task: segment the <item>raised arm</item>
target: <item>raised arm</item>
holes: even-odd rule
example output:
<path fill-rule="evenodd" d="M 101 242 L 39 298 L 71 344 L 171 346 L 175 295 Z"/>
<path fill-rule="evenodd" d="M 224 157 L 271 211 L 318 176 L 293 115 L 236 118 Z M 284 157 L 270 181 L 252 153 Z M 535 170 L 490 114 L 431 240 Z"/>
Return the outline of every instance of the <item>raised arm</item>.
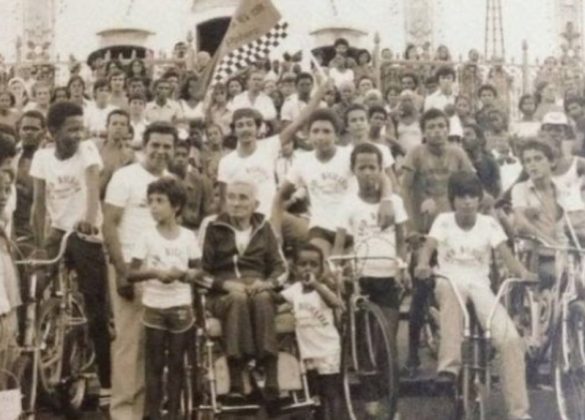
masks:
<path fill-rule="evenodd" d="M 285 211 L 285 203 L 288 198 L 293 194 L 296 188 L 294 184 L 286 180 L 284 182 L 277 192 L 274 199 L 270 221 L 274 229 L 277 238 L 282 239 L 282 221 L 283 215 Z"/>
<path fill-rule="evenodd" d="M 320 84 L 320 86 L 312 97 L 307 105 L 301 112 L 297 118 L 284 128 L 280 135 L 281 145 L 285 145 L 293 140 L 296 132 L 304 126 L 312 112 L 317 109 L 322 99 L 329 88 L 329 81 Z"/>

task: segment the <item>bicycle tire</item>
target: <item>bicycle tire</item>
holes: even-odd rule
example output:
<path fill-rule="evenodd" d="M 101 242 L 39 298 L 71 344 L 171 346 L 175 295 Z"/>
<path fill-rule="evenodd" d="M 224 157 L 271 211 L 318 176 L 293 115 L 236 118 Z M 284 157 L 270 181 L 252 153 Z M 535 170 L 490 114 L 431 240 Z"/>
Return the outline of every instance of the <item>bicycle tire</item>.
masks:
<path fill-rule="evenodd" d="M 61 298 L 51 298 L 42 304 L 37 326 L 37 335 L 41 341 L 41 348 L 39 356 L 39 373 L 41 389 L 45 402 L 57 412 L 62 413 L 68 418 L 79 418 L 87 390 L 87 381 L 84 375 L 94 362 L 94 354 L 89 335 L 87 324 L 82 324 L 71 327 L 66 324 L 66 317 L 61 306 Z M 73 300 L 73 316 L 78 316 L 83 314 L 81 303 Z"/>
<path fill-rule="evenodd" d="M 476 377 L 477 373 L 473 374 L 469 368 L 466 368 L 462 373 L 462 387 L 461 398 L 462 412 L 460 418 L 467 420 L 486 420 L 487 389 L 484 383 L 476 382 Z"/>
<path fill-rule="evenodd" d="M 581 301 L 571 302 L 568 308 L 567 321 L 565 325 L 566 331 L 566 340 L 563 340 L 562 323 L 557 329 L 553 346 L 553 377 L 558 408 L 562 419 L 573 420 L 585 420 L 585 302 Z M 565 353 L 568 357 L 565 360 Z"/>
<path fill-rule="evenodd" d="M 365 352 L 357 352 L 358 364 L 362 367 L 356 370 L 352 360 L 351 351 L 351 333 L 345 328 L 342 340 L 341 368 L 344 398 L 350 420 L 356 420 L 366 418 L 367 409 L 366 402 L 376 402 L 381 406 L 383 411 L 376 414 L 375 419 L 393 419 L 397 409 L 398 393 L 398 373 L 395 367 L 395 355 L 392 348 L 388 325 L 383 312 L 378 306 L 364 299 L 357 303 L 356 318 L 364 328 L 356 328 L 356 343 L 361 345 L 366 344 L 368 353 L 375 356 L 366 358 Z M 367 335 L 360 337 L 366 330 L 369 323 L 371 332 L 369 341 Z"/>
<path fill-rule="evenodd" d="M 17 379 L 19 384 L 22 397 L 22 409 L 23 413 L 20 418 L 22 420 L 34 419 L 34 415 L 36 407 L 36 399 L 34 395 L 35 391 L 35 385 L 33 382 L 33 376 L 34 364 L 33 357 L 29 354 L 19 356 L 14 365 L 13 372 Z"/>
<path fill-rule="evenodd" d="M 424 342 L 431 356 L 435 360 L 437 361 L 440 344 L 440 327 L 439 310 L 436 306 L 428 304 L 426 311 L 424 323 L 421 334 L 423 335 Z"/>

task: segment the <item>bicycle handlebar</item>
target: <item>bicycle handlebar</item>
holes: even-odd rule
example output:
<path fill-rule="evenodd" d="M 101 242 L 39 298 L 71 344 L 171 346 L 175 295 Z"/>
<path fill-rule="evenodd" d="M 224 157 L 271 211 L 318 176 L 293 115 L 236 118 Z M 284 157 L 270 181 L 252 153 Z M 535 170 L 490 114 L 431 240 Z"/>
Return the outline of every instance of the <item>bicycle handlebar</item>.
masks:
<path fill-rule="evenodd" d="M 349 255 L 331 256 L 327 258 L 327 263 L 331 271 L 335 271 L 334 269 L 335 265 L 339 265 L 341 263 L 349 261 L 353 262 L 373 260 L 380 260 L 392 262 L 396 263 L 399 269 L 403 269 L 407 267 L 406 263 L 400 258 L 396 257 L 382 256 L 370 256 L 366 257 L 360 256 L 353 254 L 347 254 Z"/>
<path fill-rule="evenodd" d="M 39 260 L 41 259 L 31 259 L 16 261 L 16 265 L 25 266 L 37 266 L 35 267 L 44 266 L 48 266 L 53 265 L 59 262 L 63 257 L 65 253 L 67 245 L 68 240 L 76 231 L 72 230 L 65 233 L 65 234 L 61 240 L 58 253 L 53 259 Z"/>

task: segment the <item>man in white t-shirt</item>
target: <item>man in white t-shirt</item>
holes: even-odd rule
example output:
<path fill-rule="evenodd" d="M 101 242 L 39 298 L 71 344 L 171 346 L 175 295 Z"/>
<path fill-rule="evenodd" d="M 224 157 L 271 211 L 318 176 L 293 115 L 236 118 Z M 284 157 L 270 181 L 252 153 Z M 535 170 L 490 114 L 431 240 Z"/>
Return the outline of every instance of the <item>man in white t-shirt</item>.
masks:
<path fill-rule="evenodd" d="M 272 100 L 269 96 L 262 91 L 264 78 L 264 72 L 257 70 L 250 72 L 247 83 L 247 90 L 234 97 L 229 106 L 230 111 L 235 111 L 239 109 L 245 109 L 250 108 L 254 109 L 260 113 L 264 121 L 271 121 L 277 119 L 277 114 L 276 109 Z"/>
<path fill-rule="evenodd" d="M 84 111 L 84 124 L 91 137 L 105 137 L 106 131 L 107 117 L 113 110 L 118 109 L 118 107 L 109 103 L 110 94 L 109 87 L 107 80 L 100 79 L 95 82 L 93 89 L 95 100 L 88 105 Z"/>
<path fill-rule="evenodd" d="M 31 163 L 30 174 L 34 181 L 33 190 L 32 221 L 35 240 L 39 247 L 44 246 L 50 258 L 57 254 L 62 240 L 66 233 L 73 230 L 78 231 L 70 237 L 67 245 L 66 256 L 73 266 L 77 274 L 78 288 L 83 295 L 90 333 L 95 349 L 99 378 L 104 398 L 109 394 L 110 385 L 110 339 L 108 326 L 107 297 L 107 271 L 104 250 L 101 242 L 94 235 L 98 233 L 102 220 L 101 207 L 99 201 L 99 172 L 103 166 L 98 150 L 92 141 L 81 141 L 84 133 L 83 120 L 83 109 L 75 103 L 63 102 L 52 105 L 49 111 L 47 121 L 48 128 L 54 139 L 54 146 L 37 150 Z M 49 235 L 45 238 L 47 215 L 50 221 Z"/>
<path fill-rule="evenodd" d="M 284 203 L 297 188 L 303 187 L 307 189 L 311 203 L 311 218 L 309 224 L 309 240 L 323 251 L 325 255 L 329 255 L 334 242 L 340 207 L 350 187 L 353 177 L 350 164 L 351 147 L 337 147 L 336 142 L 340 127 L 338 120 L 334 112 L 328 109 L 318 109 L 311 114 L 308 125 L 310 142 L 314 145 L 314 152 L 301 154 L 290 170 L 275 199 L 272 217 L 272 222 L 277 233 L 281 230 L 284 212 Z M 388 224 L 392 218 L 392 206 L 386 200 L 382 206 L 380 222 L 384 226 Z M 384 198 L 391 190 L 391 185 L 387 177 L 383 177 L 384 181 Z M 353 185 L 357 187 L 354 179 Z"/>
<path fill-rule="evenodd" d="M 225 187 L 233 181 L 244 178 L 255 180 L 258 193 L 259 206 L 257 212 L 267 217 L 271 216 L 272 205 L 277 189 L 275 173 L 275 164 L 282 146 L 291 142 L 296 131 L 303 125 L 313 109 L 317 107 L 327 88 L 325 84 L 323 84 L 297 119 L 290 124 L 278 135 L 264 139 L 258 139 L 258 132 L 262 123 L 261 115 L 256 110 L 248 108 L 236 110 L 233 115 L 233 129 L 238 141 L 236 150 L 221 158 L 218 169 L 218 175 L 217 179 L 220 183 L 220 193 L 222 208 L 225 201 Z M 304 236 L 304 223 L 300 220 L 296 220 L 292 216 L 287 218 L 287 227 L 291 226 L 290 235 L 296 239 Z"/>
<path fill-rule="evenodd" d="M 110 279 L 112 306 L 117 335 L 112 344 L 113 363 L 112 396 L 110 415 L 113 420 L 142 420 L 144 400 L 144 342 L 140 299 L 134 297 L 141 292 L 138 287 L 134 288 L 127 280 L 128 265 L 131 261 L 135 241 L 145 229 L 155 227 L 155 222 L 150 213 L 147 201 L 147 186 L 164 175 L 174 153 L 174 147 L 178 139 L 177 131 L 171 123 L 157 122 L 149 125 L 144 133 L 144 160 L 122 168 L 114 173 L 106 191 L 104 214 L 104 236 L 111 264 Z"/>
<path fill-rule="evenodd" d="M 435 220 L 421 252 L 415 272 L 418 279 L 425 279 L 431 276 L 430 259 L 436 249 L 439 272 L 451 280 L 464 300 L 472 303 L 480 323 L 485 326 L 489 313 L 495 309 L 491 332 L 493 343 L 500 354 L 502 387 L 510 419 L 530 419 L 525 373 L 524 349 L 523 342 L 505 309 L 498 303 L 490 287 L 489 274 L 493 249 L 497 251 L 510 271 L 520 278 L 531 281 L 537 281 L 537 277 L 525 269 L 515 258 L 507 246 L 507 237 L 495 218 L 477 213 L 483 194 L 481 182 L 474 173 L 460 171 L 452 174 L 449 179 L 449 199 L 455 212 L 440 213 Z M 463 314 L 451 285 L 445 279 L 437 278 L 435 290 L 440 308 L 440 322 L 441 340 L 438 359 L 439 378 L 453 386 L 458 375 L 461 364 L 461 344 L 463 337 Z"/>

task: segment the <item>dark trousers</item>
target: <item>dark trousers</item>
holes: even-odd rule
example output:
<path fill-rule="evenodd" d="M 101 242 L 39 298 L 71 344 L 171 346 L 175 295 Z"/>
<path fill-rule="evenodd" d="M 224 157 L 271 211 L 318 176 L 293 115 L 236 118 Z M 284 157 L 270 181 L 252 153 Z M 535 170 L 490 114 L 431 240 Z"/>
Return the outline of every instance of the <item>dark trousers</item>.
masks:
<path fill-rule="evenodd" d="M 274 323 L 275 315 L 275 306 L 271 294 L 267 292 L 259 293 L 253 296 L 249 296 L 245 293 L 234 292 L 211 297 L 209 303 L 212 314 L 221 319 L 226 356 L 235 359 L 249 359 L 253 358 L 260 360 L 270 356 L 277 356 L 278 350 Z"/>
<path fill-rule="evenodd" d="M 107 268 L 105 256 L 102 244 L 81 239 L 77 234 L 73 234 L 69 239 L 66 250 L 65 259 L 69 267 L 73 268 L 77 275 L 78 288 L 84 299 L 84 306 L 88 323 L 89 331 L 94 347 L 100 383 L 102 388 L 111 388 L 111 365 L 110 338 L 108 326 L 109 320 L 107 293 Z M 51 229 L 46 241 L 45 247 L 50 258 L 56 256 L 59 250 L 60 244 L 65 232 L 57 229 Z"/>

